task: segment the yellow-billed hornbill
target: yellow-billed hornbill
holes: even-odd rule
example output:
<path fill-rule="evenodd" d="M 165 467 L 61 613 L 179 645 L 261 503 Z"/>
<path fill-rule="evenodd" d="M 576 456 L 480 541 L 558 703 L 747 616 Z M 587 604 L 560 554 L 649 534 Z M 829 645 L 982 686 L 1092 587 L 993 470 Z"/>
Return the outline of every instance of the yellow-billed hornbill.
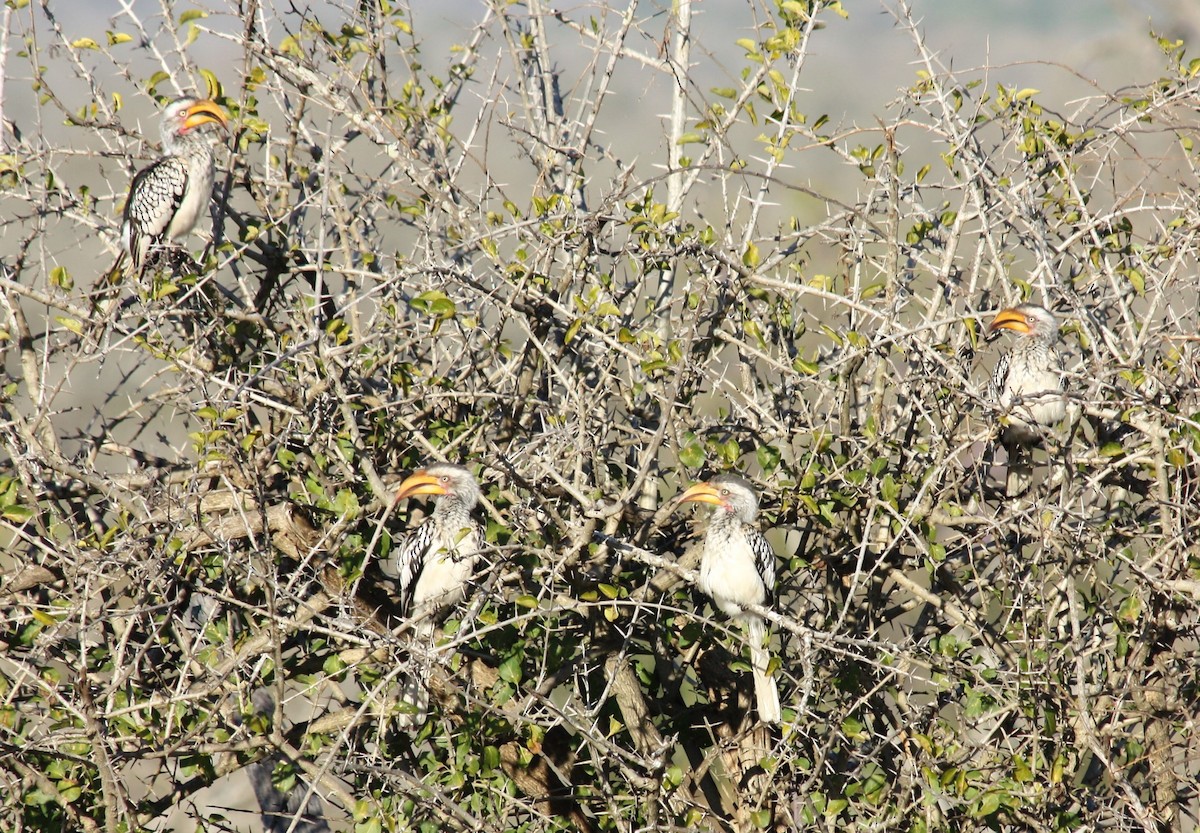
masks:
<path fill-rule="evenodd" d="M 1032 480 L 1032 459 L 1029 447 L 1041 437 L 1044 431 L 1061 421 L 1066 413 L 1065 380 L 1062 358 L 1057 348 L 1058 323 L 1053 313 L 1038 304 L 1026 303 L 1000 311 L 988 326 L 989 333 L 1010 329 L 1019 336 L 1011 349 L 1000 357 L 995 367 L 989 387 L 989 396 L 1004 416 L 1000 439 L 1008 451 L 1008 496 L 1015 496 L 1025 492 Z"/>
<path fill-rule="evenodd" d="M 211 132 L 205 128 L 211 123 L 227 129 L 227 117 L 224 110 L 212 100 L 184 96 L 176 99 L 167 106 L 162 116 L 161 131 L 163 156 L 134 175 L 124 209 L 122 230 L 123 258 L 128 257 L 132 272 L 139 275 L 153 251 L 189 234 L 208 205 L 214 180 L 214 164 Z M 120 259 L 111 274 L 119 276 Z"/>
<path fill-rule="evenodd" d="M 707 481 L 696 484 L 680 495 L 678 503 L 695 502 L 711 504 L 715 507 L 702 543 L 698 585 L 723 612 L 746 625 L 748 637 L 758 714 L 761 721 L 777 724 L 782 717 L 777 683 L 769 673 L 770 655 L 766 623 L 760 615 L 746 610 L 744 605 L 768 605 L 774 589 L 776 565 L 774 551 L 754 523 L 758 508 L 757 497 L 751 485 L 741 477 L 731 474 L 720 474 Z"/>
<path fill-rule="evenodd" d="M 994 370 L 989 390 L 992 399 L 1009 418 L 1003 432 L 1006 443 L 1030 444 L 1041 435 L 1040 428 L 1053 426 L 1064 418 L 1066 410 L 1063 362 L 1056 346 L 1059 330 L 1055 316 L 1042 306 L 1027 303 L 1000 311 L 988 327 L 990 333 L 1003 329 L 1012 331 L 1020 335 L 1013 347 L 999 359 Z"/>
<path fill-rule="evenodd" d="M 461 600 L 478 562 L 481 531 L 471 514 L 482 493 L 473 475 L 463 466 L 447 463 L 437 463 L 417 471 L 402 482 L 396 496 L 397 501 L 420 495 L 439 496 L 431 515 L 380 563 L 380 570 L 397 581 L 401 603 L 400 613 L 412 623 L 414 640 L 432 640 L 437 614 Z M 428 692 L 423 678 L 410 678 L 402 696 L 412 713 L 411 720 L 401 720 L 402 724 L 412 725 L 424 721 L 428 703 Z"/>

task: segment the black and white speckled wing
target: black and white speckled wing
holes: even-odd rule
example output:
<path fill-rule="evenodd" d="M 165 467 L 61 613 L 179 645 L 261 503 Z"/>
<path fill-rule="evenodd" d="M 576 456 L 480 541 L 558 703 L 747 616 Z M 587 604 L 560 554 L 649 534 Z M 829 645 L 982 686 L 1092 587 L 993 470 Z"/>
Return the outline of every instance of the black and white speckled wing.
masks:
<path fill-rule="evenodd" d="M 407 616 L 411 613 L 413 597 L 418 580 L 434 545 L 435 531 L 435 524 L 427 520 L 402 542 L 395 558 L 390 565 L 391 571 L 387 570 L 397 582 L 400 599 L 401 614 Z"/>
<path fill-rule="evenodd" d="M 134 269 L 140 269 L 149 249 L 160 244 L 165 240 L 172 221 L 182 206 L 186 195 L 189 176 L 188 164 L 183 157 L 170 156 L 161 159 L 138 172 L 131 185 L 124 211 L 123 237 Z"/>
<path fill-rule="evenodd" d="M 763 534 L 752 526 L 746 525 L 745 532 L 753 555 L 756 570 L 763 584 L 766 596 L 764 604 L 768 606 L 772 603 L 776 574 L 776 555 L 773 549 Z"/>
<path fill-rule="evenodd" d="M 999 358 L 993 371 L 989 386 L 989 399 L 995 404 L 999 405 L 1007 383 L 1011 360 L 1011 352 L 1005 352 Z"/>

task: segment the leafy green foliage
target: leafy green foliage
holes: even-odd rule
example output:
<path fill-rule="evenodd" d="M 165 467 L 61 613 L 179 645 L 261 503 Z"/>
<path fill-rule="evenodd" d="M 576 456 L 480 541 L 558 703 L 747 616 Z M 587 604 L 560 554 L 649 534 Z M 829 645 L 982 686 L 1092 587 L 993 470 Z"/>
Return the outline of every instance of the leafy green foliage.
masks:
<path fill-rule="evenodd" d="M 321 12 L 271 9 L 272 27 L 226 30 L 230 10 L 182 8 L 141 37 L 124 14 L 103 34 L 48 28 L 66 63 L 27 51 L 34 125 L 66 125 L 0 154 L 6 238 L 0 347 L 10 352 L 2 408 L 0 710 L 5 829 L 156 829 L 190 812 L 212 829 L 225 823 L 195 798 L 259 769 L 267 792 L 316 795 L 345 830 L 639 829 L 1143 830 L 1195 812 L 1188 724 L 1200 681 L 1188 658 L 1197 618 L 1196 474 L 1200 467 L 1195 271 L 1200 246 L 1193 102 L 1197 66 L 1181 42 L 1159 37 L 1165 76 L 1071 107 L 992 72 L 946 72 L 905 19 L 920 66 L 914 81 L 865 128 L 806 112 L 802 68 L 811 45 L 847 14 L 837 1 L 771 3 L 753 32 L 706 46 L 732 69 L 719 82 L 656 23 L 508 5 L 481 18 L 477 38 L 441 52 L 401 4 L 335 4 Z M 121 186 L 150 152 L 135 126 L 175 93 L 176 59 L 233 117 L 215 192 L 219 225 L 194 271 L 167 268 L 87 293 L 102 245 L 115 239 Z M 771 668 L 783 693 L 785 725 L 769 731 L 754 721 L 744 633 L 671 568 L 689 562 L 689 516 L 667 502 L 692 479 L 726 469 L 745 473 L 761 491 L 761 522 L 779 555 Z M 427 645 L 417 643 L 378 564 L 429 511 L 428 503 L 394 500 L 398 475 L 441 457 L 464 462 L 480 475 L 485 568 Z M 1073 413 L 1034 450 L 1033 486 L 1008 498 L 985 381 L 999 349 L 982 338 L 990 309 L 1026 298 L 1059 306 Z M 684 112 L 667 127 L 613 101 L 636 52 L 650 110 Z M 430 719 L 407 727 L 406 681 L 429 673 Z M 661 65 L 638 43 L 667 43 Z M 88 172 L 58 162 L 59 152 L 89 162 Z"/>

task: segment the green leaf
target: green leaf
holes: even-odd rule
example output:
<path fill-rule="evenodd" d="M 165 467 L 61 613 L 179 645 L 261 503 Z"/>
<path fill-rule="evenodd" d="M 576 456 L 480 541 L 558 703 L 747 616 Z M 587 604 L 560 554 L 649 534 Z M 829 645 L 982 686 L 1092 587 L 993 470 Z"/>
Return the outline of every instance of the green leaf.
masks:
<path fill-rule="evenodd" d="M 1140 617 L 1142 610 L 1142 601 L 1137 595 L 1130 595 L 1123 600 L 1119 607 L 1118 616 L 1121 620 L 1129 624 L 1135 624 Z"/>
<path fill-rule="evenodd" d="M 33 610 L 30 614 L 33 620 L 47 627 L 57 625 L 59 621 L 59 618 L 39 610 Z"/>
<path fill-rule="evenodd" d="M 454 317 L 456 313 L 456 305 L 448 298 L 442 298 L 436 300 L 430 304 L 430 312 L 436 317 L 440 319 L 446 319 Z"/>
<path fill-rule="evenodd" d="M 825 808 L 824 814 L 826 818 L 833 818 L 840 814 L 842 810 L 846 809 L 849 805 L 848 799 L 830 799 Z"/>
<path fill-rule="evenodd" d="M 499 667 L 498 672 L 501 679 L 511 684 L 515 685 L 519 683 L 522 677 L 522 673 L 520 659 L 519 655 L 513 655 L 503 662 Z"/>
<path fill-rule="evenodd" d="M 1145 295 L 1145 279 L 1139 270 L 1130 268 L 1126 271 L 1126 275 L 1138 295 Z"/>
<path fill-rule="evenodd" d="M 35 511 L 29 507 L 18 505 L 11 505 L 4 509 L 2 515 L 5 519 L 17 523 L 23 523 L 31 519 L 35 515 Z"/>
<path fill-rule="evenodd" d="M 793 368 L 798 372 L 808 375 L 814 375 L 818 373 L 820 368 L 818 363 L 806 360 L 801 357 L 797 357 L 793 362 Z"/>
<path fill-rule="evenodd" d="M 205 69 L 200 69 L 200 75 L 205 80 L 206 88 L 206 97 L 210 99 L 217 99 L 223 97 L 223 88 L 217 77 L 211 70 Z"/>
<path fill-rule="evenodd" d="M 69 290 L 73 287 L 73 282 L 66 268 L 62 266 L 57 266 L 52 269 L 50 273 L 50 281 L 53 286 Z"/>
<path fill-rule="evenodd" d="M 295 58 L 299 58 L 303 57 L 303 51 L 300 47 L 299 42 L 293 35 L 287 35 L 280 44 L 279 48 L 280 54 L 288 55 Z"/>
<path fill-rule="evenodd" d="M 99 50 L 99 44 L 93 39 L 89 37 L 82 37 L 71 42 L 71 46 L 78 49 L 82 49 Z"/>
<path fill-rule="evenodd" d="M 180 16 L 178 25 L 181 26 L 191 21 L 199 19 L 203 19 L 207 17 L 208 13 L 199 9 L 191 9 L 182 13 Z"/>
<path fill-rule="evenodd" d="M 147 90 L 150 92 L 154 92 L 157 86 L 164 81 L 169 79 L 170 77 L 168 73 L 160 70 L 154 73 L 147 81 Z"/>
<path fill-rule="evenodd" d="M 756 268 L 760 262 L 760 256 L 758 248 L 753 242 L 749 242 L 742 256 L 742 261 L 745 266 L 752 269 Z"/>
<path fill-rule="evenodd" d="M 775 470 L 780 464 L 781 456 L 780 452 L 772 446 L 766 445 L 757 447 L 756 456 L 758 463 L 764 474 L 769 474 Z"/>
<path fill-rule="evenodd" d="M 692 469 L 699 469 L 703 464 L 705 457 L 704 448 L 699 443 L 693 443 L 686 446 L 679 451 L 678 457 L 680 462 L 686 467 Z"/>
<path fill-rule="evenodd" d="M 583 324 L 583 318 L 576 318 L 569 326 L 564 335 L 564 344 L 570 344 L 576 337 Z"/>
<path fill-rule="evenodd" d="M 883 478 L 881 482 L 881 495 L 884 500 L 894 504 L 900 493 L 900 489 L 899 485 L 891 473 L 887 473 Z"/>
<path fill-rule="evenodd" d="M 69 331 L 77 335 L 81 335 L 83 330 L 82 323 L 77 319 L 72 318 L 56 317 L 55 320 Z"/>
<path fill-rule="evenodd" d="M 989 791 L 980 800 L 972 812 L 972 815 L 977 818 L 983 818 L 994 814 L 999 809 L 1000 803 L 1000 793 L 997 791 Z"/>
<path fill-rule="evenodd" d="M 454 317 L 457 311 L 456 306 L 453 301 L 448 298 L 445 293 L 439 290 L 429 290 L 409 300 L 410 307 L 419 312 L 426 313 L 443 320 Z"/>

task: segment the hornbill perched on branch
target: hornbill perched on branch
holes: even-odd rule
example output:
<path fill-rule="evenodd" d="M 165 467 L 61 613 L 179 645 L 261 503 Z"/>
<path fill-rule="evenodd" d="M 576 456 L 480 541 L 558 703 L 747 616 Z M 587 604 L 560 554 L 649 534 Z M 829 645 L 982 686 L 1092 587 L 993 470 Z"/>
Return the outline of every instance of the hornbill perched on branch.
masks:
<path fill-rule="evenodd" d="M 733 474 L 719 474 L 708 481 L 696 484 L 679 496 L 678 503 L 697 502 L 710 504 L 715 507 L 702 544 L 698 585 L 724 613 L 744 623 L 747 629 L 758 715 L 765 723 L 778 723 L 781 719 L 781 708 L 777 684 L 768 671 L 770 656 L 766 623 L 760 615 L 745 610 L 743 604 L 765 605 L 769 603 L 775 583 L 776 557 L 769 543 L 753 523 L 757 513 L 758 501 L 754 490 L 746 480 Z"/>
<path fill-rule="evenodd" d="M 988 327 L 989 334 L 1008 329 L 1019 336 L 1009 351 L 1002 355 L 996 364 L 989 387 L 989 395 L 1005 417 L 1000 438 L 1008 453 L 1009 479 L 1007 490 L 1009 496 L 1016 496 L 1027 489 L 1032 478 L 1032 466 L 1029 447 L 1041 437 L 1045 429 L 1059 423 L 1066 415 L 1065 381 L 1062 358 L 1056 346 L 1059 330 L 1058 323 L 1053 313 L 1038 304 L 1026 303 L 1000 311 Z"/>
<path fill-rule="evenodd" d="M 176 99 L 167 106 L 162 116 L 161 131 L 163 156 L 135 174 L 124 208 L 122 234 L 124 251 L 109 274 L 112 281 L 120 277 L 124 258 L 128 257 L 131 271 L 139 275 L 155 250 L 170 246 L 172 241 L 190 234 L 208 204 L 214 180 L 213 137 L 206 125 L 215 124 L 226 130 L 228 123 L 225 111 L 212 100 L 184 96 Z"/>
<path fill-rule="evenodd" d="M 482 495 L 472 474 L 464 466 L 439 462 L 417 471 L 402 482 L 396 496 L 397 501 L 420 495 L 440 496 L 431 515 L 380 563 L 381 571 L 398 582 L 402 615 L 412 622 L 414 640 L 430 641 L 434 635 L 436 614 L 458 602 L 475 570 L 483 533 L 470 514 Z M 423 723 L 428 707 L 427 673 L 410 679 L 404 688 L 403 699 L 413 712 L 400 722 L 405 726 Z"/>

